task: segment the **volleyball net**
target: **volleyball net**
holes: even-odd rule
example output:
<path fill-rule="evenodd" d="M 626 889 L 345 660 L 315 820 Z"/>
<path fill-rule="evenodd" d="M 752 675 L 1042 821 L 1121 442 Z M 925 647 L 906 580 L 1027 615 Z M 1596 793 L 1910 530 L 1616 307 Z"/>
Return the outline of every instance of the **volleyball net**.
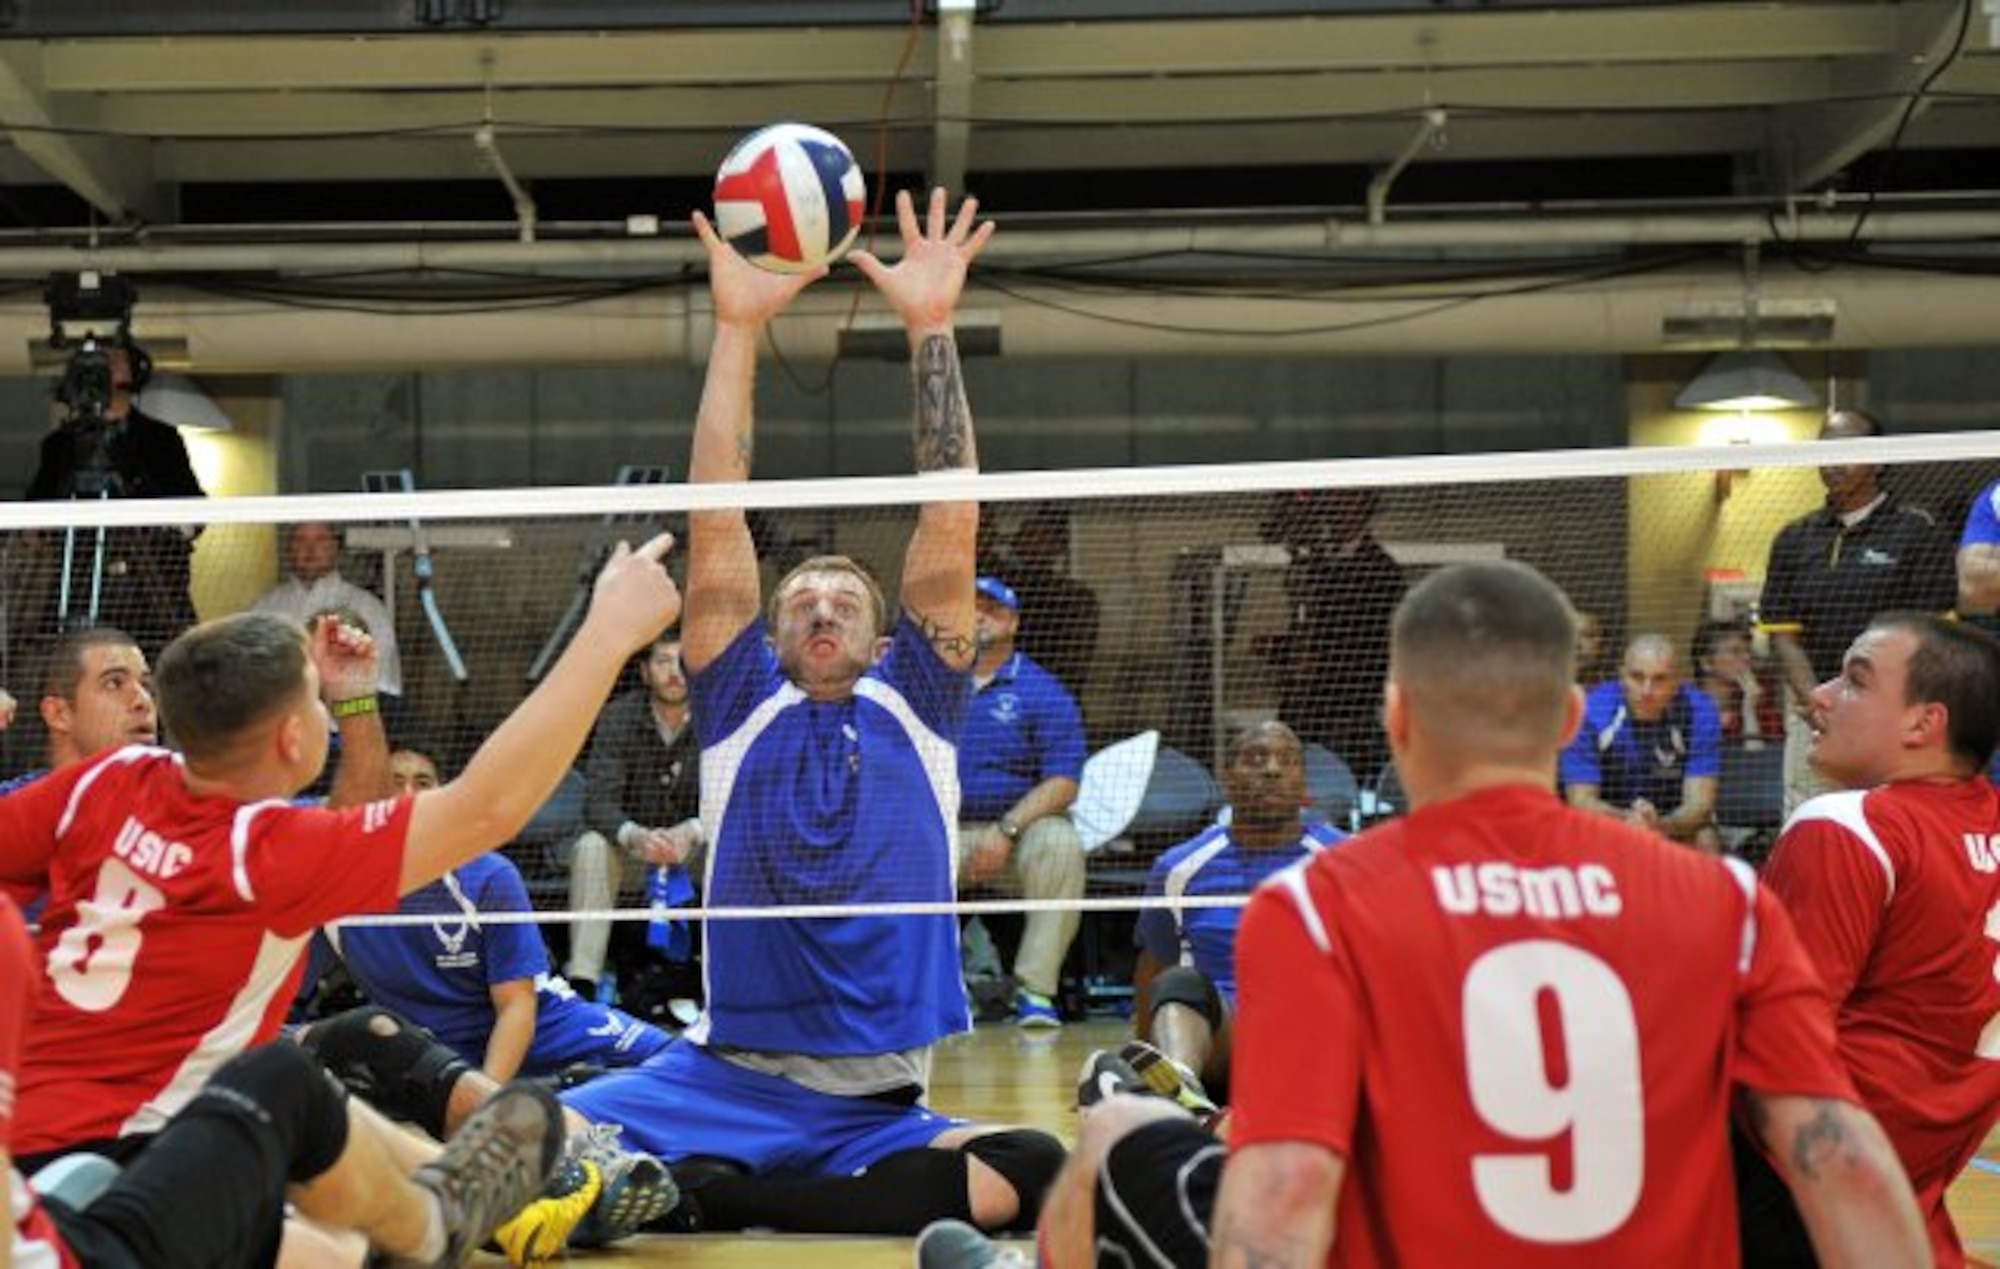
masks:
<path fill-rule="evenodd" d="M 135 584 L 149 552 L 194 538 L 187 584 L 205 619 L 244 609 L 284 577 L 292 526 L 323 523 L 337 529 L 339 573 L 383 600 L 400 654 L 391 744 L 427 753 L 448 779 L 535 683 L 574 634 L 594 575 L 614 543 L 684 529 L 689 510 L 739 505 L 749 513 L 765 593 L 790 566 L 816 554 L 850 554 L 880 578 L 892 601 L 918 506 L 929 501 L 977 500 L 983 508 L 979 571 L 1005 581 L 1019 604 L 1018 648 L 1059 679 L 1076 702 L 1086 760 L 1071 817 L 1088 852 L 1086 896 L 1057 904 L 1109 911 L 1141 906 L 1150 862 L 1230 814 L 1222 769 L 1231 736 L 1264 719 L 1288 722 L 1307 745 L 1302 818 L 1352 830 L 1403 808 L 1377 724 L 1388 618 L 1405 585 L 1444 563 L 1501 557 L 1534 565 L 1562 587 L 1599 635 L 1582 673 L 1590 683 L 1613 677 L 1630 638 L 1665 635 L 1688 682 L 1697 681 L 1720 632 L 1741 635 L 1756 688 L 1774 708 L 1745 711 L 1748 744 L 1780 744 L 1782 682 L 1757 619 L 1769 548 L 1782 527 L 1824 503 L 1821 467 L 1879 466 L 1884 487 L 1933 516 L 1947 561 L 1976 498 L 2000 473 L 2000 433 L 1959 433 L 1861 440 L 1219 466 L 800 481 L 692 487 L 641 469 L 619 486 L 407 492 L 398 472 L 371 479 L 372 493 L 181 502 L 86 499 L 0 506 L 4 684 L 23 706 L 4 738 L 11 772 L 44 764 L 36 707 L 45 652 L 62 626 L 158 622 L 161 599 Z M 585 756 L 508 854 L 528 881 L 538 920 L 567 922 L 570 846 L 596 824 Z M 1002 680 L 973 700 L 1005 729 L 1039 704 Z M 786 913 L 852 910 L 837 888 L 798 895 Z M 770 914 L 703 906 L 698 890 L 675 915 L 690 922 Z M 655 918 L 642 892 L 624 889 L 614 914 L 622 922 Z M 971 908 L 1023 908 L 1009 893 L 972 889 L 962 899 Z M 950 898 L 915 889 L 894 910 L 938 911 Z M 641 654 L 619 690 L 643 693 Z"/>

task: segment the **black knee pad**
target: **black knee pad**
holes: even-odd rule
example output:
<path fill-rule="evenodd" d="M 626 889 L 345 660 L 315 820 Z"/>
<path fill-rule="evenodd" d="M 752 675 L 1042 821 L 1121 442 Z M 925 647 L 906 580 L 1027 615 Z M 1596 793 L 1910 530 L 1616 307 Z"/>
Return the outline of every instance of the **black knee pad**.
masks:
<path fill-rule="evenodd" d="M 349 1090 L 390 1117 L 412 1122 L 441 1141 L 445 1136 L 446 1115 L 453 1087 L 471 1066 L 424 1029 L 387 1010 L 371 1006 L 348 1011 L 310 1027 L 302 1042 Z"/>
<path fill-rule="evenodd" d="M 249 1051 L 222 1066 L 177 1118 L 205 1116 L 241 1120 L 252 1135 L 273 1134 L 272 1152 L 284 1163 L 288 1181 L 307 1182 L 332 1167 L 344 1150 L 348 1138 L 347 1092 L 313 1056 L 294 1044 L 282 1041 Z"/>
<path fill-rule="evenodd" d="M 1154 978 L 1151 989 L 1151 1001 L 1155 1011 L 1164 1004 L 1176 1004 L 1192 1009 L 1208 1022 L 1212 1031 L 1219 1032 L 1224 1024 L 1224 1005 L 1218 989 L 1208 977 L 1192 967 L 1175 966 L 1165 970 Z"/>
<path fill-rule="evenodd" d="M 979 1160 L 999 1173 L 1014 1188 L 1019 1200 L 1019 1210 L 1009 1229 L 1028 1230 L 1035 1228 L 1045 1195 L 1067 1158 L 1067 1151 L 1055 1137 L 1045 1132 L 1029 1129 L 1013 1129 L 979 1135 L 961 1147 L 961 1152 Z"/>

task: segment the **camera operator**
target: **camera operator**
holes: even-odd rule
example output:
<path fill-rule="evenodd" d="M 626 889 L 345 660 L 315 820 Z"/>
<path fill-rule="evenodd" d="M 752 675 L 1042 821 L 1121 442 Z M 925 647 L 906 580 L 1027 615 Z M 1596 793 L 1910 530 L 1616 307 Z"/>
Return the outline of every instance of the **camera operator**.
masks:
<path fill-rule="evenodd" d="M 85 338 L 73 353 L 57 394 L 66 415 L 42 442 L 39 463 L 26 495 L 31 500 L 205 497 L 178 430 L 137 410 L 134 400 L 150 367 L 144 353 L 121 335 L 112 341 Z M 51 602 L 49 631 L 89 624 L 111 624 L 128 631 L 151 657 L 197 619 L 189 593 L 192 542 L 199 527 L 114 528 L 105 532 L 100 566 L 97 529 L 72 529 L 68 603 Z M 99 585 L 96 613 L 90 613 L 94 576 Z"/>

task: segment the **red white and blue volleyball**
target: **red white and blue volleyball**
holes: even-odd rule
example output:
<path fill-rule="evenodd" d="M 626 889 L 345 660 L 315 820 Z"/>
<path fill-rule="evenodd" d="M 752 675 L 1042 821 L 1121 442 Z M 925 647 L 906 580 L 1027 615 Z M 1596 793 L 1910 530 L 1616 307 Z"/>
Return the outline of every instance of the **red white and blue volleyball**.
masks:
<path fill-rule="evenodd" d="M 719 233 L 753 264 L 774 272 L 801 274 L 838 260 L 854 241 L 864 214 L 864 178 L 849 149 L 833 134 L 809 125 L 789 121 L 761 128 L 740 140 L 720 165 L 715 188 L 716 225 Z"/>

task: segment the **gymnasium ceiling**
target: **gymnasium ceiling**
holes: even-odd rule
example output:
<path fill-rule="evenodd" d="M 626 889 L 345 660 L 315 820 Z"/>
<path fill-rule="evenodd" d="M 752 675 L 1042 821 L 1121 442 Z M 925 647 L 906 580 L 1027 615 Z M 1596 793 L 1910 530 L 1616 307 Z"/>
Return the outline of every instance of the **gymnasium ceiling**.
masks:
<path fill-rule="evenodd" d="M 588 0 L 0 0 L 0 277 L 35 278 L 83 242 L 116 265 L 273 271 L 343 263 L 330 244 L 488 242 L 492 262 L 548 260 L 551 244 L 627 240 L 634 216 L 660 216 L 673 242 L 732 140 L 778 117 L 813 121 L 845 135 L 872 174 L 970 188 L 1058 259 L 1075 232 L 1218 223 L 1374 225 L 1382 243 L 1473 246 L 1574 217 L 1597 225 L 1588 240 L 1672 246 L 1680 235 L 1709 247 L 1782 246 L 1789 224 L 1850 247 L 1899 240 L 1976 254 L 2000 234 L 2000 0 L 1718 0 L 1684 3 L 1395 0 L 1264 3 L 1259 0 L 918 0 L 735 0 L 732 4 Z"/>

